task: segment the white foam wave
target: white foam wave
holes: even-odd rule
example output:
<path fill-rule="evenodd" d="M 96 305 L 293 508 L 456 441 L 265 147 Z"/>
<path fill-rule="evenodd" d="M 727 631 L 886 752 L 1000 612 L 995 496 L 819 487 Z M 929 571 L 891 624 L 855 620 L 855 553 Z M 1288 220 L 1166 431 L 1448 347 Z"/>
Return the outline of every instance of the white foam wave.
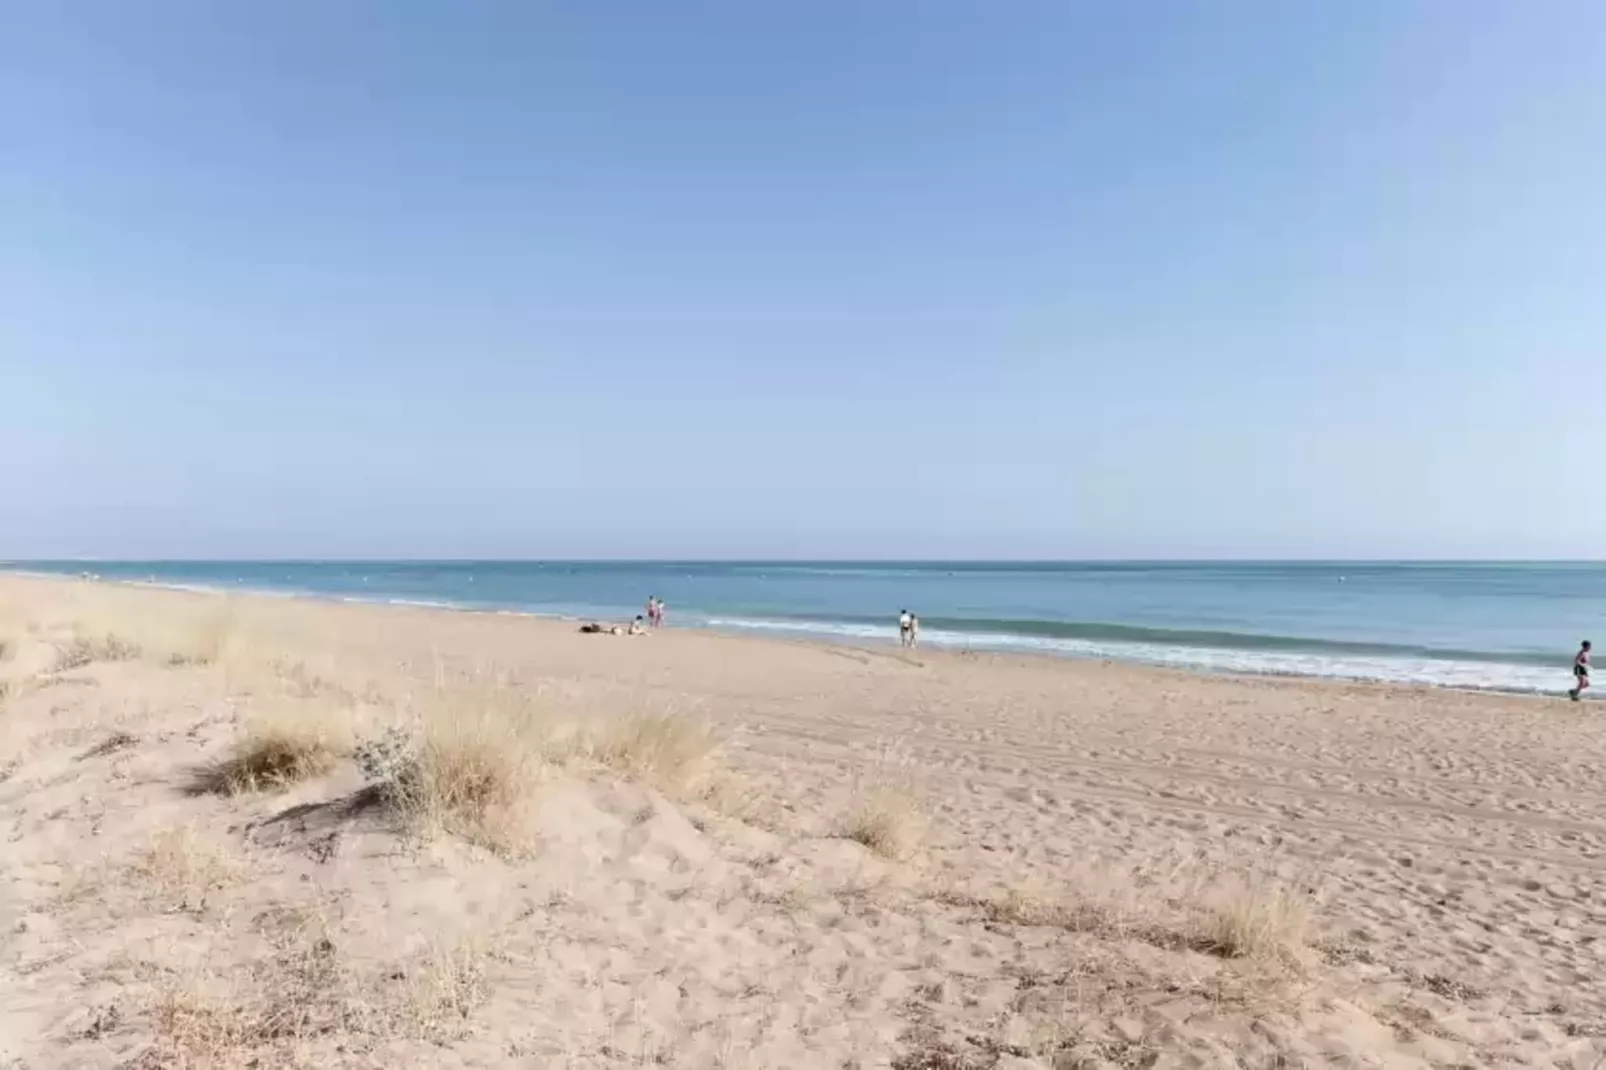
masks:
<path fill-rule="evenodd" d="M 924 630 L 920 642 L 941 648 L 1045 653 L 1087 659 L 1123 661 L 1217 673 L 1320 677 L 1358 681 L 1517 692 L 1559 692 L 1571 684 L 1565 674 L 1540 666 L 1428 657 L 1303 653 L 1276 651 L 1252 651 L 1115 641 Z M 708 626 L 776 633 L 796 633 L 863 641 L 894 641 L 897 635 L 895 627 L 863 624 L 731 618 L 707 620 Z"/>
<path fill-rule="evenodd" d="M 861 639 L 885 639 L 896 638 L 896 629 L 876 625 L 828 622 L 791 621 L 735 618 L 711 618 L 704 622 L 707 626 L 717 628 L 732 628 L 779 632 L 793 632 L 809 634 L 838 636 Z"/>
<path fill-rule="evenodd" d="M 179 591 L 200 594 L 226 596 L 244 594 L 255 596 L 283 598 L 293 598 L 303 596 L 303 591 L 279 588 L 263 588 L 239 586 L 244 580 L 236 580 L 235 584 L 170 581 L 151 579 L 102 578 L 102 582 L 142 588 Z"/>

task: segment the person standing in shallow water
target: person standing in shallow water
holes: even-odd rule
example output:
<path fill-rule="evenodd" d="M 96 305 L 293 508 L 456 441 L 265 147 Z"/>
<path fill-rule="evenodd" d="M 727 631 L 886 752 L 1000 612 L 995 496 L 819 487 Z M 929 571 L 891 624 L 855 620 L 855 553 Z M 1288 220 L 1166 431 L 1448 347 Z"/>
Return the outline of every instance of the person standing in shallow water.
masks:
<path fill-rule="evenodd" d="M 1584 690 L 1589 687 L 1591 652 L 1591 641 L 1584 640 L 1573 662 L 1573 672 L 1575 680 L 1575 687 L 1568 692 L 1570 698 L 1575 701 L 1579 700 Z"/>
<path fill-rule="evenodd" d="M 905 608 L 900 612 L 898 624 L 899 628 L 900 645 L 907 648 L 911 645 L 913 630 L 913 615 Z"/>

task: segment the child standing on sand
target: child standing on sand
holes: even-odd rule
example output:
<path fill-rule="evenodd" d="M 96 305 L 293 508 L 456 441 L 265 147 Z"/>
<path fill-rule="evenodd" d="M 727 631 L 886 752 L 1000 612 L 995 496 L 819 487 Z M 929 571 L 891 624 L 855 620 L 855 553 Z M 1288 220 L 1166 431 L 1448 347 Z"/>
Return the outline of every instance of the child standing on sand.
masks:
<path fill-rule="evenodd" d="M 1581 697 L 1582 692 L 1589 687 L 1591 651 L 1591 641 L 1585 640 L 1575 658 L 1573 664 L 1573 670 L 1576 687 L 1568 692 L 1570 698 L 1574 701 L 1578 701 Z"/>

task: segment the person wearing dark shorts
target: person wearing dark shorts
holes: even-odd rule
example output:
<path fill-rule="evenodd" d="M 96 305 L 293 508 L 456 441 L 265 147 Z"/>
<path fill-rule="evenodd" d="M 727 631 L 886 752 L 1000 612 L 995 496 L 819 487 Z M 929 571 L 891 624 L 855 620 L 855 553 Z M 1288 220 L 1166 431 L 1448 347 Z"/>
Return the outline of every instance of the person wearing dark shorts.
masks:
<path fill-rule="evenodd" d="M 1573 672 L 1575 679 L 1575 687 L 1567 693 L 1574 702 L 1580 700 L 1583 691 L 1589 687 L 1590 677 L 1591 643 L 1587 640 L 1582 642 L 1581 647 L 1573 662 Z"/>

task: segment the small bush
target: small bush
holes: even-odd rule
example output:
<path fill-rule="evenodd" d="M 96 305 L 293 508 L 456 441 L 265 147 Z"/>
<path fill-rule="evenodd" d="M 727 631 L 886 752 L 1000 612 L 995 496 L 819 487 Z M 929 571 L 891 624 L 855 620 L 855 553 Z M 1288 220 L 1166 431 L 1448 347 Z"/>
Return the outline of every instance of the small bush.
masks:
<path fill-rule="evenodd" d="M 880 856 L 894 860 L 908 860 L 918 849 L 924 833 L 924 822 L 918 802 L 910 790 L 894 787 L 882 787 L 871 791 L 843 822 L 840 835 L 864 846 Z"/>
<path fill-rule="evenodd" d="M 353 757 L 365 778 L 390 801 L 399 803 L 414 793 L 417 779 L 417 762 L 416 745 L 412 737 L 402 728 L 393 725 L 386 728 L 380 736 L 361 742 L 354 748 Z"/>
<path fill-rule="evenodd" d="M 710 726 L 673 714 L 643 714 L 627 717 L 604 732 L 597 746 L 597 757 L 606 765 L 672 793 L 700 798 L 708 795 L 714 787 L 716 744 Z"/>
<path fill-rule="evenodd" d="M 1264 880 L 1247 880 L 1217 891 L 1207 910 L 1199 943 L 1202 949 L 1223 957 L 1283 962 L 1292 965 L 1302 964 L 1307 954 L 1312 912 L 1310 899 L 1292 894 L 1283 887 Z"/>
<path fill-rule="evenodd" d="M 269 790 L 283 790 L 297 783 L 327 774 L 351 748 L 336 719 L 317 720 L 307 713 L 279 713 L 248 724 L 245 739 L 236 746 L 231 756 L 208 770 L 203 778 L 202 787 L 216 792 L 232 794 Z"/>
<path fill-rule="evenodd" d="M 516 853 L 524 847 L 525 825 L 536 789 L 549 775 L 545 733 L 539 725 L 495 712 L 458 716 L 444 710 L 426 718 L 416 736 L 394 727 L 359 746 L 354 753 L 360 768 L 390 807 L 419 829 L 441 829 L 499 853 Z"/>
<path fill-rule="evenodd" d="M 473 842 L 500 852 L 515 852 L 522 846 L 524 823 L 536 789 L 549 775 L 543 737 L 521 725 L 488 715 L 457 720 L 432 720 L 427 722 L 420 748 L 415 795 L 421 817 Z"/>

